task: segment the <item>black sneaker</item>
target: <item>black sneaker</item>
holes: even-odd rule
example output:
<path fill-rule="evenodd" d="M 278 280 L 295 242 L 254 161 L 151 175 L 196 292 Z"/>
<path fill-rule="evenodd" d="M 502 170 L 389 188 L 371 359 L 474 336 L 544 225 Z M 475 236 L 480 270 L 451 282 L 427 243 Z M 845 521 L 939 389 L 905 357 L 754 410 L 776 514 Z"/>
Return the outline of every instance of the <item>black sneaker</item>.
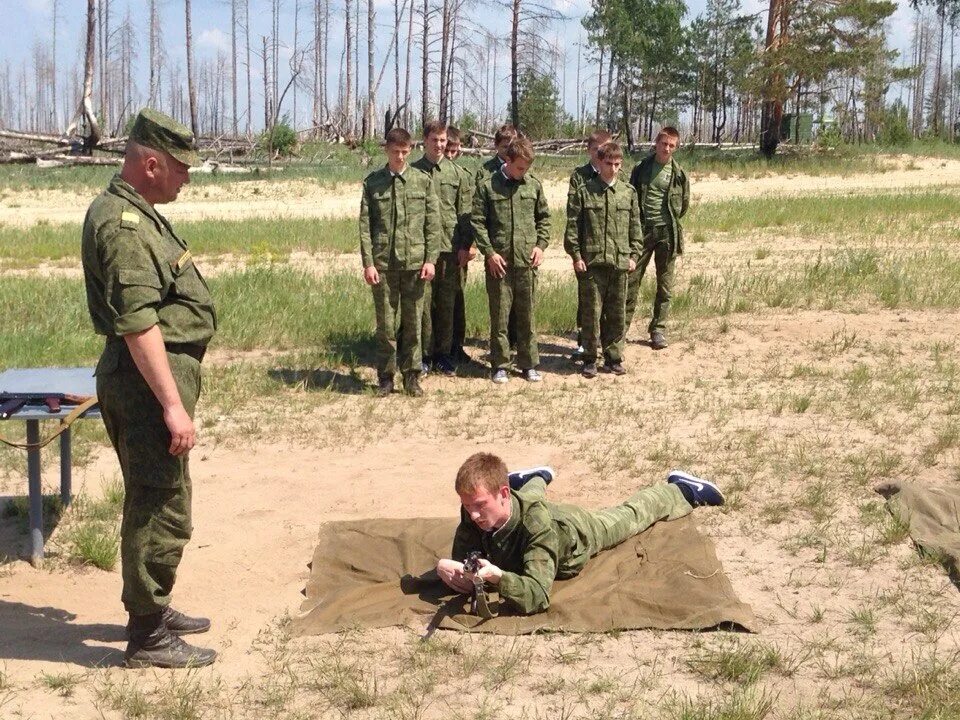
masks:
<path fill-rule="evenodd" d="M 581 371 L 582 376 L 588 379 L 596 378 L 598 373 L 598 369 L 596 363 L 585 363 Z"/>
<path fill-rule="evenodd" d="M 653 350 L 661 350 L 667 348 L 668 344 L 663 333 L 660 331 L 653 331 L 650 336 L 650 343 Z"/>
<path fill-rule="evenodd" d="M 711 482 L 679 470 L 674 470 L 669 473 L 667 482 L 676 485 L 692 507 L 706 506 L 723 506 L 725 499 L 718 486 Z"/>
<path fill-rule="evenodd" d="M 217 656 L 216 651 L 192 646 L 170 631 L 163 620 L 164 612 L 157 612 L 149 615 L 131 616 L 128 625 L 130 636 L 124 656 L 126 666 L 130 668 L 140 668 L 153 667 L 177 669 L 181 668 L 200 667 L 213 663 Z"/>
<path fill-rule="evenodd" d="M 541 477 L 547 485 L 551 483 L 555 473 L 553 469 L 548 466 L 540 466 L 528 469 L 513 471 L 508 473 L 508 479 L 511 489 L 515 490 L 519 490 L 529 481 L 535 477 Z"/>
<path fill-rule="evenodd" d="M 455 376 L 456 372 L 452 359 L 448 356 L 444 355 L 438 355 L 434 362 L 434 369 L 444 375 L 444 376 L 451 377 Z"/>
<path fill-rule="evenodd" d="M 212 625 L 208 618 L 198 617 L 190 617 L 170 607 L 166 607 L 161 613 L 161 620 L 166 626 L 170 633 L 180 636 L 185 635 L 202 633 L 208 631 Z M 132 615 L 126 626 L 128 640 L 131 636 L 134 622 Z"/>

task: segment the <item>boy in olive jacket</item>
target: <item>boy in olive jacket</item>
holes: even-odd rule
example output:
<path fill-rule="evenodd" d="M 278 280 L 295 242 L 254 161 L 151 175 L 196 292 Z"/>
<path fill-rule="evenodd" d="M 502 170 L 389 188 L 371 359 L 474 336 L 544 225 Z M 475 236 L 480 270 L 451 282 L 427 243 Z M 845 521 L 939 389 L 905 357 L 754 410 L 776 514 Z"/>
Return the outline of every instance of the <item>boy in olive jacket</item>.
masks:
<path fill-rule="evenodd" d="M 423 394 L 418 380 L 422 354 L 420 343 L 422 306 L 425 284 L 433 279 L 440 247 L 441 227 L 439 201 L 430 175 L 407 165 L 406 160 L 411 150 L 411 136 L 405 129 L 394 128 L 386 136 L 387 165 L 369 174 L 364 180 L 360 214 L 360 245 L 364 279 L 372 289 L 376 315 L 378 395 L 384 398 L 393 392 L 397 360 L 396 326 L 399 313 L 403 333 L 399 363 L 405 393 L 417 397 Z"/>
<path fill-rule="evenodd" d="M 618 179 L 623 157 L 621 149 L 615 142 L 605 142 L 597 151 L 598 175 L 587 180 L 568 196 L 566 229 L 564 247 L 573 260 L 575 270 L 585 286 L 583 296 L 582 328 L 584 365 L 581 373 L 588 378 L 596 378 L 598 341 L 602 347 L 606 369 L 617 375 L 626 374 L 623 365 L 623 347 L 625 332 L 625 309 L 628 273 L 635 271 L 642 249 L 638 201 L 636 192 L 632 186 Z"/>
<path fill-rule="evenodd" d="M 637 164 L 633 170 L 630 181 L 638 193 L 643 231 L 643 251 L 636 271 L 630 276 L 626 308 L 626 325 L 629 330 L 635 309 L 644 272 L 650 260 L 654 260 L 657 284 L 652 317 L 648 327 L 651 346 L 656 351 L 667 347 L 665 332 L 671 300 L 676 257 L 683 253 L 683 236 L 680 221 L 689 207 L 690 184 L 685 172 L 672 157 L 681 140 L 677 129 L 669 126 L 661 129 L 656 139 L 654 152 Z"/>
<path fill-rule="evenodd" d="M 517 365 L 526 381 L 536 382 L 542 379 L 536 367 L 539 363 L 534 313 L 537 270 L 549 241 L 549 210 L 540 180 L 527 172 L 533 162 L 534 156 L 530 140 L 519 136 L 506 148 L 504 165 L 489 176 L 479 180 L 476 186 L 471 217 L 472 230 L 477 247 L 485 258 L 491 329 L 490 340 L 490 353 L 493 382 L 500 384 L 508 381 L 507 371 L 510 355 L 507 327 L 511 309 L 515 311 L 517 335 Z"/>

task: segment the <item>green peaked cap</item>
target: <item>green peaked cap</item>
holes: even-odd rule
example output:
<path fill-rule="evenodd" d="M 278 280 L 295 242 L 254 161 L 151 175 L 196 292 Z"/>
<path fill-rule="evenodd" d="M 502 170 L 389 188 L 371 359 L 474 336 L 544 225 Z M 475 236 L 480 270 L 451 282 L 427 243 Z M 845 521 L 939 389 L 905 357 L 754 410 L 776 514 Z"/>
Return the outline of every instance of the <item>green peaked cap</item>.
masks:
<path fill-rule="evenodd" d="M 167 115 L 151 108 L 144 108 L 138 113 L 128 139 L 149 148 L 166 152 L 179 161 L 190 166 L 202 164 L 194 146 L 194 135 L 189 128 Z"/>

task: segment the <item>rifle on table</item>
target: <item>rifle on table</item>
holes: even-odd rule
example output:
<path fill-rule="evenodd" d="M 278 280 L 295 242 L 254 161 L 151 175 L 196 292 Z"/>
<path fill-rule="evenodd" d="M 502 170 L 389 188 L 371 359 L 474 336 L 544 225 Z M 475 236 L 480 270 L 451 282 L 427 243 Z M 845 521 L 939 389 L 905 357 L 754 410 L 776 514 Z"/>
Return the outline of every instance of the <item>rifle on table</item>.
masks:
<path fill-rule="evenodd" d="M 73 422 L 85 412 L 97 404 L 97 396 L 85 396 L 66 393 L 32 393 L 0 392 L 0 420 L 6 420 L 12 417 L 26 405 L 45 405 L 48 413 L 54 414 L 61 411 L 61 403 L 75 406 L 67 416 L 61 419 L 60 425 L 52 435 L 37 443 L 24 443 L 12 442 L 0 437 L 0 442 L 12 447 L 24 449 L 42 448 L 66 430 Z"/>
<path fill-rule="evenodd" d="M 472 573 L 474 586 L 471 596 L 471 613 L 485 619 L 489 619 L 497 616 L 490 608 L 487 594 L 484 585 L 483 579 L 479 577 L 478 573 L 480 569 L 480 562 L 481 555 L 480 551 L 471 551 L 463 563 L 464 571 Z"/>

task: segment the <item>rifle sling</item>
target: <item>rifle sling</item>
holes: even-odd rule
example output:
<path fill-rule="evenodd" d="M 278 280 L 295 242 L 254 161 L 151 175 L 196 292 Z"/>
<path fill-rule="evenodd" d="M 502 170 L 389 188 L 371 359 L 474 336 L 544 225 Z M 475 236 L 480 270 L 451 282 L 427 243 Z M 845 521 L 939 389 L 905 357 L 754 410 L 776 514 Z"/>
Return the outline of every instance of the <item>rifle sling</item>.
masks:
<path fill-rule="evenodd" d="M 29 450 L 36 450 L 44 447 L 58 437 L 71 426 L 71 424 L 85 412 L 96 405 L 98 401 L 97 397 L 93 396 L 88 398 L 79 404 L 66 416 L 60 420 L 60 423 L 56 430 L 47 437 L 35 443 L 19 442 L 10 441 L 0 436 L 0 442 L 8 446 L 15 448 Z"/>

